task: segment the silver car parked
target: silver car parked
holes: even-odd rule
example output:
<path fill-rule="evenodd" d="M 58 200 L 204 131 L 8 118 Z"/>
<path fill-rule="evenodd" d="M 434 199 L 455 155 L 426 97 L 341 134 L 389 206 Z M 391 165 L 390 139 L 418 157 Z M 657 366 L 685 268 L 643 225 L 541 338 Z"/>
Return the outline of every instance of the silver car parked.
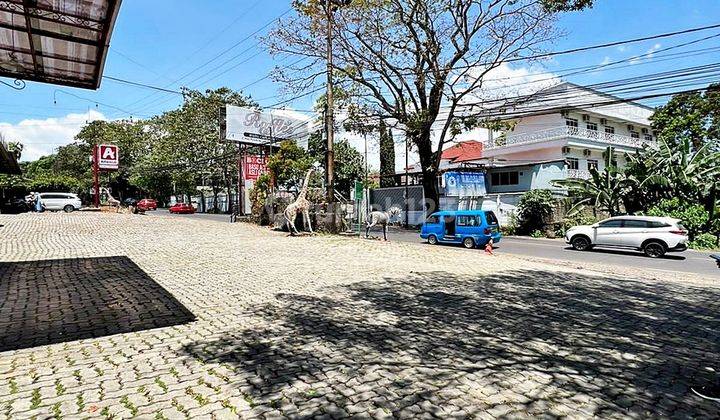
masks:
<path fill-rule="evenodd" d="M 51 211 L 64 211 L 68 213 L 78 210 L 82 207 L 82 203 L 77 195 L 69 193 L 41 193 L 40 196 L 42 203 L 45 209 Z"/>

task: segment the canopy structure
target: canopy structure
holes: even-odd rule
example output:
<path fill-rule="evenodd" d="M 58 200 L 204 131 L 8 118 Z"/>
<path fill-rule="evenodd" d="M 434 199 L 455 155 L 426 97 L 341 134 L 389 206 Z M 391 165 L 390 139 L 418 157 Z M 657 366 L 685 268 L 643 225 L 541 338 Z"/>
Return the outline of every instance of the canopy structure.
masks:
<path fill-rule="evenodd" d="M 91 89 L 97 89 L 100 84 L 111 35 L 122 0 L 0 0 L 0 76 L 23 80 L 29 80 L 67 86 Z M 19 80 L 16 84 L 23 85 Z"/>

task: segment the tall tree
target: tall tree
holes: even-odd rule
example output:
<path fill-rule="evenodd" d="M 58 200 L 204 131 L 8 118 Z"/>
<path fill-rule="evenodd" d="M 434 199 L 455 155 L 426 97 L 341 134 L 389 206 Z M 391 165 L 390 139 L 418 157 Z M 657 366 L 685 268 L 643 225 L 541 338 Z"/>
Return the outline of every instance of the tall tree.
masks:
<path fill-rule="evenodd" d="M 220 109 L 226 105 L 249 107 L 258 106 L 251 99 L 226 87 L 203 92 L 191 90 L 184 90 L 184 103 L 177 109 L 166 112 L 146 123 L 146 131 L 150 132 L 154 141 L 135 167 L 136 174 L 135 182 L 148 186 L 163 187 L 172 182 L 176 191 L 195 195 L 194 186 L 210 182 L 214 198 L 213 211 L 218 212 L 218 194 L 224 190 L 229 194 L 232 188 L 237 159 L 237 144 L 220 140 Z"/>
<path fill-rule="evenodd" d="M 395 164 L 395 146 L 392 134 L 388 126 L 382 121 L 379 128 L 380 140 L 380 186 L 385 187 L 394 186 Z"/>
<path fill-rule="evenodd" d="M 705 144 L 710 143 L 710 148 L 720 151 L 720 84 L 714 84 L 709 87 L 707 91 L 681 94 L 673 96 L 668 103 L 656 110 L 650 119 L 651 119 L 653 129 L 657 131 L 657 137 L 672 146 L 680 147 L 688 141 L 694 150 L 700 150 Z"/>
<path fill-rule="evenodd" d="M 556 12 L 581 9 L 593 3 L 586 0 L 372 0 L 356 1 L 336 12 L 324 5 L 334 2 L 319 0 L 298 0 L 293 3 L 299 14 L 279 23 L 266 40 L 273 53 L 289 53 L 311 59 L 275 73 L 278 79 L 287 83 L 292 91 L 309 91 L 326 63 L 326 21 L 332 12 L 334 18 L 332 70 L 352 97 L 372 112 L 369 116 L 390 119 L 400 125 L 418 152 L 423 173 L 423 187 L 432 211 L 438 203 L 437 179 L 441 152 L 451 130 L 468 111 L 463 104 L 471 97 L 481 95 L 485 76 L 509 59 L 537 53 L 558 35 L 553 26 Z"/>

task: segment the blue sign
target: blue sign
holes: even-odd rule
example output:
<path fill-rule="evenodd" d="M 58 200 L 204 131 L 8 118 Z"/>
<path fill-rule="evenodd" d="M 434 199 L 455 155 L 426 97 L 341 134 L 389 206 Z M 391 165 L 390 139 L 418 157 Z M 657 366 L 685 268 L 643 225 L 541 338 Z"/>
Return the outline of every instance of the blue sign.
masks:
<path fill-rule="evenodd" d="M 480 197 L 486 195 L 485 174 L 477 172 L 447 172 L 444 174 L 445 184 L 445 196 L 468 197 Z"/>

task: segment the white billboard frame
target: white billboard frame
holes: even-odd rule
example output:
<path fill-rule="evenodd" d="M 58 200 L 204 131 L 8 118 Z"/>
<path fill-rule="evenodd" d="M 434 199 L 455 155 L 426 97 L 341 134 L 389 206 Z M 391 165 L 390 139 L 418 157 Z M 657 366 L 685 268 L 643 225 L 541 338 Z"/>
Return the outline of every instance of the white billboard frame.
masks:
<path fill-rule="evenodd" d="M 254 146 L 265 146 L 277 144 L 285 140 L 294 140 L 307 149 L 307 143 L 310 133 L 311 118 L 303 119 L 287 115 L 291 110 L 260 110 L 252 108 L 227 105 L 221 109 L 221 129 L 220 136 L 222 141 L 229 141 Z"/>

